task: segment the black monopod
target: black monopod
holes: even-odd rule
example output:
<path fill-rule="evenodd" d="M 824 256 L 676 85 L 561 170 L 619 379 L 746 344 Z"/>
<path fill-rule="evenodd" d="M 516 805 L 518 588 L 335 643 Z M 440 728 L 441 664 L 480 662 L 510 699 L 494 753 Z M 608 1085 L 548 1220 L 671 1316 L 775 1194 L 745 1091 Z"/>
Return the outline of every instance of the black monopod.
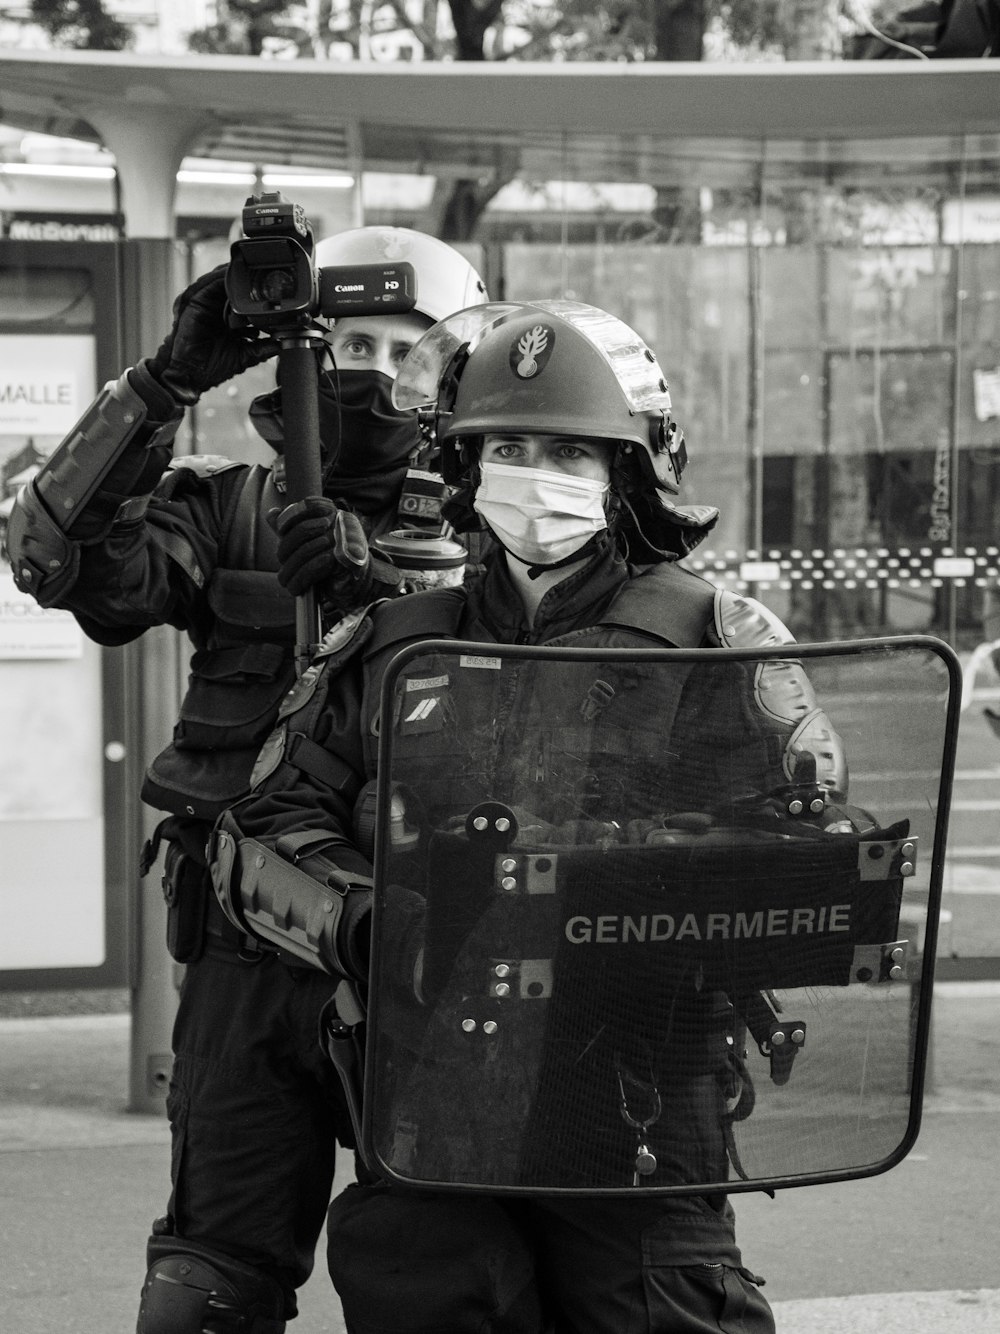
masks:
<path fill-rule="evenodd" d="M 323 339 L 299 333 L 292 335 L 279 335 L 279 362 L 284 430 L 284 453 L 286 496 L 289 504 L 323 494 L 323 473 L 321 461 L 318 398 L 317 354 Z M 321 612 L 314 588 L 310 587 L 296 597 L 295 667 L 297 676 L 301 676 L 316 652 L 322 637 Z"/>

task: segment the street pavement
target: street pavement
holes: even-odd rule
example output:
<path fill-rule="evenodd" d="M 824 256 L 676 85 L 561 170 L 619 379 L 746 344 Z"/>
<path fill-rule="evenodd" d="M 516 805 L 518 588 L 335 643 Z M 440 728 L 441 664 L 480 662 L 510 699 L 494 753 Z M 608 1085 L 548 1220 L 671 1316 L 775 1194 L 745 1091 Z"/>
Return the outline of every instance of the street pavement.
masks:
<path fill-rule="evenodd" d="M 911 1154 L 889 1173 L 859 1181 L 781 1191 L 773 1200 L 759 1193 L 734 1196 L 745 1261 L 765 1278 L 781 1334 L 1000 1334 L 1000 1171 L 1000 1079 L 997 1075 L 1000 983 L 945 983 L 934 989 L 933 1086 L 927 1094 L 921 1133 Z M 0 1020 L 0 1331 L 4 1334 L 114 1334 L 133 1330 L 143 1263 L 143 1247 L 150 1220 L 165 1208 L 170 1140 L 163 1116 L 126 1111 L 130 1038 L 128 1014 Z M 343 1322 L 321 1258 L 316 1272 L 301 1294 L 301 1316 L 291 1327 L 292 1334 L 343 1334 Z M 345 1155 L 343 1183 L 351 1170 Z"/>

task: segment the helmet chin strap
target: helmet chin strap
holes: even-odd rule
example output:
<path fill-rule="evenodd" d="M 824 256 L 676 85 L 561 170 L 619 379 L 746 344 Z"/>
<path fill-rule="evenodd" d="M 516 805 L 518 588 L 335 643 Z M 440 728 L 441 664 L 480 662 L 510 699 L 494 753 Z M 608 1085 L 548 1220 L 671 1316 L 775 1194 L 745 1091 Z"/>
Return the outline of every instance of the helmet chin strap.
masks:
<path fill-rule="evenodd" d="M 529 563 L 505 546 L 506 551 L 522 564 L 526 565 L 528 578 L 534 580 L 546 572 L 559 569 L 572 564 L 576 564 L 594 554 L 602 548 L 602 541 L 607 535 L 607 528 L 594 534 L 575 551 L 555 562 L 542 564 L 538 563 Z"/>

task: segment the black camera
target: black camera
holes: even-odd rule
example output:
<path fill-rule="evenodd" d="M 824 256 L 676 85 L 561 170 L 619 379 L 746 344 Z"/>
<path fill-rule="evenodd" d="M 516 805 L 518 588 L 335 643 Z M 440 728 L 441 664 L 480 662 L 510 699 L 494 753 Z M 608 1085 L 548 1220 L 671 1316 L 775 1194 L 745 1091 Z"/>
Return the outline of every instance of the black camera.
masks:
<path fill-rule="evenodd" d="M 278 191 L 248 198 L 242 212 L 243 238 L 232 243 L 226 279 L 226 290 L 232 314 L 269 334 L 307 330 L 318 315 L 334 318 L 350 315 L 402 314 L 413 310 L 416 300 L 416 274 L 412 265 L 405 262 L 320 268 L 315 265 L 313 232 L 303 208 L 284 199 Z"/>

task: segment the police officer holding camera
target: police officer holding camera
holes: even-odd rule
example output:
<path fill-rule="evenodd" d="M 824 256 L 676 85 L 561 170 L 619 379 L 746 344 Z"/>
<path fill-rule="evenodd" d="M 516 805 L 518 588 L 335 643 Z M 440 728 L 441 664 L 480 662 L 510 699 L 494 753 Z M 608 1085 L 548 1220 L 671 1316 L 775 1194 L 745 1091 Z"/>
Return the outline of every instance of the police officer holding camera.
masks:
<path fill-rule="evenodd" d="M 425 581 L 377 553 L 378 537 L 422 524 L 423 549 L 450 553 L 426 579 L 455 578 L 456 558 L 440 513 L 441 488 L 410 464 L 420 442 L 414 414 L 393 408 L 391 382 L 406 352 L 435 320 L 486 298 L 481 279 L 459 252 L 431 237 L 403 228 L 363 227 L 318 242 L 310 265 L 321 277 L 343 266 L 409 264 L 416 278 L 416 303 L 404 313 L 343 315 L 329 325 L 312 294 L 307 300 L 310 336 L 315 334 L 322 494 L 291 505 L 284 485 L 283 430 L 291 405 L 279 389 L 255 402 L 250 414 L 277 454 L 272 467 L 239 464 L 217 457 L 171 458 L 171 445 L 184 413 L 202 394 L 280 352 L 280 329 L 231 319 L 233 273 L 225 265 L 198 279 L 175 301 L 173 326 L 157 351 L 108 384 L 15 504 L 7 537 L 14 577 L 42 606 L 69 609 L 93 641 L 119 646 L 164 623 L 186 632 L 192 644 L 189 684 L 170 746 L 152 761 L 142 788 L 143 801 L 166 814 L 143 858 L 148 871 L 164 842 L 171 953 L 186 966 L 173 1040 L 174 1063 L 168 1102 L 173 1145 L 169 1213 L 153 1225 L 138 1323 L 139 1334 L 200 1334 L 203 1330 L 280 1334 L 296 1313 L 296 1290 L 309 1276 L 333 1180 L 335 1142 L 354 1143 L 339 1081 L 317 1043 L 318 1018 L 332 991 L 332 980 L 261 945 L 228 923 L 211 892 L 205 857 L 206 838 L 218 813 L 247 790 L 252 765 L 294 675 L 296 597 L 312 596 L 330 620 L 376 596 L 393 596 Z M 318 349 L 329 344 L 334 365 L 327 370 Z"/>

